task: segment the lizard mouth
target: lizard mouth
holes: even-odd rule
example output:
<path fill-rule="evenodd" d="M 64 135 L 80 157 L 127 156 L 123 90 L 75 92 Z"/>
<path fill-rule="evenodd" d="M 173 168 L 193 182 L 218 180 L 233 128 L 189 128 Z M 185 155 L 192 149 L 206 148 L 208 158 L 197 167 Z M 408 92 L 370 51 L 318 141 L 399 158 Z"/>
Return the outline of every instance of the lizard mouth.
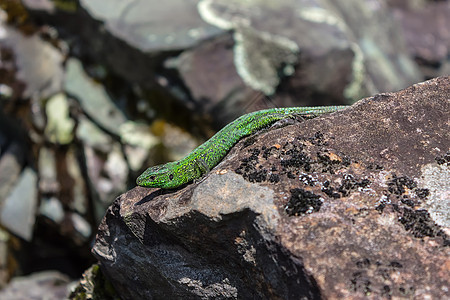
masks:
<path fill-rule="evenodd" d="M 142 175 L 140 176 L 136 179 L 136 184 L 140 186 L 142 186 L 144 181 L 144 179 Z"/>
<path fill-rule="evenodd" d="M 148 176 L 145 171 L 144 173 L 139 176 L 136 180 L 136 184 L 140 186 L 150 186 L 153 181 L 155 180 L 155 176 Z"/>
<path fill-rule="evenodd" d="M 149 168 L 142 173 L 136 180 L 136 184 L 143 187 L 158 187 L 159 184 L 161 180 L 165 175 L 168 171 L 168 169 L 166 165 L 158 165 Z"/>

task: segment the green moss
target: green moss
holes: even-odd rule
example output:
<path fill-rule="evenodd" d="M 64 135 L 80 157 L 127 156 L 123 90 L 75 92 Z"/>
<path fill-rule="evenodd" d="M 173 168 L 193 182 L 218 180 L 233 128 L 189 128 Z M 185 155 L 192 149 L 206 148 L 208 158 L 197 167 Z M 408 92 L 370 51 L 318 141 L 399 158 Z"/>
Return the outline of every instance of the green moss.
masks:
<path fill-rule="evenodd" d="M 68 12 L 73 13 L 77 11 L 78 7 L 77 1 L 71 0 L 53 0 L 55 7 L 59 10 Z"/>
<path fill-rule="evenodd" d="M 99 265 L 98 264 L 94 264 L 84 273 L 78 284 L 69 296 L 69 299 L 76 300 L 85 300 L 90 299 L 97 300 L 113 300 L 120 299 L 117 294 L 113 286 L 109 280 L 104 276 Z"/>

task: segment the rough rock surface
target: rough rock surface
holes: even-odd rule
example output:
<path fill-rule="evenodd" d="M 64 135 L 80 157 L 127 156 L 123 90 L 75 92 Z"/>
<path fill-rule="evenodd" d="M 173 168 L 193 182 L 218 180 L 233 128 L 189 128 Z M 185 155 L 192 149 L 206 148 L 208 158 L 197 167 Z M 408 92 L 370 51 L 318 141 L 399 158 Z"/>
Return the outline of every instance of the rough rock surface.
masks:
<path fill-rule="evenodd" d="M 99 228 L 93 253 L 100 260 L 103 271 L 123 299 L 178 298 L 269 298 L 273 299 L 389 297 L 424 298 L 443 298 L 450 289 L 449 213 L 450 123 L 450 77 L 443 77 L 414 85 L 399 92 L 382 94 L 359 101 L 347 110 L 280 128 L 272 128 L 240 141 L 222 162 L 201 181 L 175 190 L 135 188 L 119 197 L 108 210 Z"/>

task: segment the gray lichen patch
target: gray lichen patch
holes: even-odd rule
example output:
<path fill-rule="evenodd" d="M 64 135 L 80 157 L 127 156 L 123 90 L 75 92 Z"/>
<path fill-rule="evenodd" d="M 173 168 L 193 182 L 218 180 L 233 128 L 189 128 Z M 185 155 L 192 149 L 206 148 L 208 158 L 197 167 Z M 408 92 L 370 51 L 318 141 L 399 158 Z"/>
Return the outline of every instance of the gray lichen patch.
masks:
<path fill-rule="evenodd" d="M 423 166 L 421 170 L 422 175 L 420 181 L 420 185 L 428 189 L 431 195 L 425 200 L 428 211 L 432 219 L 439 225 L 446 227 L 450 230 L 450 167 L 445 164 L 440 164 L 432 163 Z"/>
<path fill-rule="evenodd" d="M 228 279 L 226 278 L 218 282 L 211 283 L 210 285 L 205 286 L 201 280 L 191 278 L 187 277 L 183 277 L 178 280 L 180 284 L 188 286 L 193 289 L 193 288 L 204 291 L 204 298 L 214 297 L 218 292 L 222 294 L 224 298 L 237 299 L 238 291 L 236 287 L 232 285 Z"/>

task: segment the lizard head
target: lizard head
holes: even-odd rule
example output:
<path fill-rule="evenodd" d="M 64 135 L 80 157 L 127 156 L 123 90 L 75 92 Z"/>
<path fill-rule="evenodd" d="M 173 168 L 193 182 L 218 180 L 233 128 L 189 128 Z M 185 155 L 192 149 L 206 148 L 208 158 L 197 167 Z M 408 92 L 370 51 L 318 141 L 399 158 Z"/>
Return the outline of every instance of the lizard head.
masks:
<path fill-rule="evenodd" d="M 166 164 L 154 166 L 149 168 L 145 171 L 138 177 L 136 181 L 137 185 L 145 187 L 173 188 L 179 185 L 175 179 L 175 171 L 171 163 Z"/>

